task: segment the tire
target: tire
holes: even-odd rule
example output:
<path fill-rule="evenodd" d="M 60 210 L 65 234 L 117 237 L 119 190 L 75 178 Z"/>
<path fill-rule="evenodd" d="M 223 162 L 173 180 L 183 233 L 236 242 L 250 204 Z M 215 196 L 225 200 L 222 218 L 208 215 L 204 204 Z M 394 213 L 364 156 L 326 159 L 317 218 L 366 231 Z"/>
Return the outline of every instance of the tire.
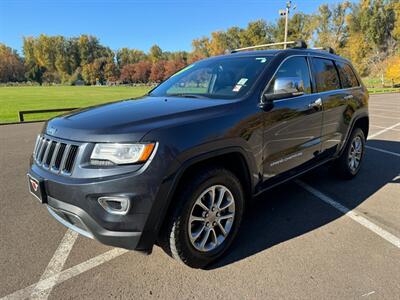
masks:
<path fill-rule="evenodd" d="M 171 217 L 164 227 L 162 231 L 159 243 L 165 252 L 181 263 L 193 268 L 203 268 L 219 258 L 228 250 L 238 231 L 242 219 L 244 208 L 244 195 L 241 183 L 233 173 L 223 168 L 210 168 L 198 172 L 188 180 L 185 181 L 180 190 L 176 196 L 177 203 Z M 211 209 L 211 201 L 214 189 L 214 210 Z M 217 208 L 221 193 L 223 197 L 219 207 L 224 209 Z M 225 230 L 226 236 L 223 235 L 222 228 Z M 203 220 L 196 220 L 199 218 Z"/>
<path fill-rule="evenodd" d="M 361 167 L 365 152 L 365 137 L 363 131 L 359 128 L 355 128 L 351 134 L 351 135 L 342 154 L 334 162 L 334 168 L 338 176 L 344 179 L 351 179 L 355 177 L 358 173 Z M 355 144 L 357 140 L 360 144 L 360 147 L 358 152 L 361 151 L 361 154 L 354 154 Z"/>

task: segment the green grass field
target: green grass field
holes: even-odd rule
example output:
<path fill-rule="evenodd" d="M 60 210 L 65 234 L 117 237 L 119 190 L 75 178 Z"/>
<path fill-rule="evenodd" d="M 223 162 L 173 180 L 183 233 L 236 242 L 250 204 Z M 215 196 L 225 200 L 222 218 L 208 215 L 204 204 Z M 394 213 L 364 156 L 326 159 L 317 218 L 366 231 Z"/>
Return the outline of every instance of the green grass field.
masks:
<path fill-rule="evenodd" d="M 24 110 L 32 110 L 49 109 L 64 108 L 85 107 L 93 105 L 122 99 L 126 99 L 143 95 L 151 88 L 149 87 L 107 87 L 83 86 L 79 87 L 71 86 L 58 86 L 42 87 L 39 86 L 35 87 L 0 87 L 0 123 L 13 122 L 19 121 L 18 116 L 18 112 Z M 49 118 L 60 113 L 33 114 L 25 116 L 26 120 L 36 120 Z"/>
<path fill-rule="evenodd" d="M 368 88 L 369 93 L 372 94 L 388 93 L 392 93 L 395 92 L 400 93 L 400 88 Z"/>
<path fill-rule="evenodd" d="M 85 107 L 101 103 L 109 102 L 122 99 L 126 99 L 143 95 L 151 88 L 143 86 L 139 87 L 104 87 L 84 86 L 80 87 L 70 86 L 60 86 L 42 87 L 38 86 L 36 87 L 0 87 L 0 123 L 15 122 L 19 121 L 18 116 L 18 112 L 24 110 L 33 110 L 62 108 Z M 25 121 L 34 120 L 46 119 L 61 113 L 52 113 L 30 114 L 25 116 Z M 400 92 L 399 88 L 395 89 L 387 88 L 373 88 L 369 90 L 371 94 L 386 92 Z"/>

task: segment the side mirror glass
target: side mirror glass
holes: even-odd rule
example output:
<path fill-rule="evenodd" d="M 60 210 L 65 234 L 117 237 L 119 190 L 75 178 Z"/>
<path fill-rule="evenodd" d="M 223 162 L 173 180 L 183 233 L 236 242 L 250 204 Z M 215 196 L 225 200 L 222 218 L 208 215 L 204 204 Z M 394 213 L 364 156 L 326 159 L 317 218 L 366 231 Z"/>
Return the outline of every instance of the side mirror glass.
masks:
<path fill-rule="evenodd" d="M 270 87 L 264 95 L 264 100 L 271 101 L 281 99 L 294 97 L 299 96 L 304 94 L 304 84 L 303 80 L 299 77 L 279 77 L 274 80 L 272 90 Z"/>

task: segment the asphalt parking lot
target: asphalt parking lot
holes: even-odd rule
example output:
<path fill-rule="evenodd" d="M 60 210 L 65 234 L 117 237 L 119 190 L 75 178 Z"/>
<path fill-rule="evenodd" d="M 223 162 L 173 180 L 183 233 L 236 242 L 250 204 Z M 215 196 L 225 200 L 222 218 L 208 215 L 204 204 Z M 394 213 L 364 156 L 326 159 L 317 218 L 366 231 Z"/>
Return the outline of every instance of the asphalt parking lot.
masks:
<path fill-rule="evenodd" d="M 333 176 L 327 167 L 322 167 L 300 178 L 263 194 L 249 209 L 237 239 L 228 255 L 207 270 L 193 270 L 182 265 L 167 256 L 157 246 L 151 256 L 109 247 L 71 232 L 51 218 L 45 208 L 29 195 L 25 176 L 28 166 L 28 159 L 42 123 L 0 126 L 0 242 L 0 298 L 12 299 L 29 298 L 69 299 L 74 298 L 154 298 L 177 299 L 200 298 L 217 299 L 292 298 L 360 298 L 399 299 L 400 291 L 400 94 L 383 94 L 370 97 L 370 131 L 364 164 L 359 176 L 351 181 L 342 181 Z"/>

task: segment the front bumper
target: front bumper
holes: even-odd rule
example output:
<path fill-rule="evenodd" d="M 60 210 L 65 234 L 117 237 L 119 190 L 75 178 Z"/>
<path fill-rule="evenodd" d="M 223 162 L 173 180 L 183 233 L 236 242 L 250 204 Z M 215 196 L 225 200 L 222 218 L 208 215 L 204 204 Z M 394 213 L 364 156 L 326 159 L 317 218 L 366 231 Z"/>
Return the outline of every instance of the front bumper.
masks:
<path fill-rule="evenodd" d="M 173 159 L 163 154 L 163 159 L 154 159 L 150 164 L 131 172 L 106 177 L 100 168 L 96 178 L 75 178 L 71 176 L 61 176 L 39 166 L 32 161 L 28 174 L 42 181 L 45 195 L 45 202 L 50 213 L 56 220 L 75 231 L 87 237 L 93 238 L 107 245 L 129 249 L 150 252 L 155 241 L 165 213 L 169 195 L 172 187 L 170 179 L 166 179 L 167 169 Z M 130 207 L 128 212 L 124 215 L 111 214 L 102 207 L 98 201 L 99 197 L 122 197 L 130 199 Z"/>

